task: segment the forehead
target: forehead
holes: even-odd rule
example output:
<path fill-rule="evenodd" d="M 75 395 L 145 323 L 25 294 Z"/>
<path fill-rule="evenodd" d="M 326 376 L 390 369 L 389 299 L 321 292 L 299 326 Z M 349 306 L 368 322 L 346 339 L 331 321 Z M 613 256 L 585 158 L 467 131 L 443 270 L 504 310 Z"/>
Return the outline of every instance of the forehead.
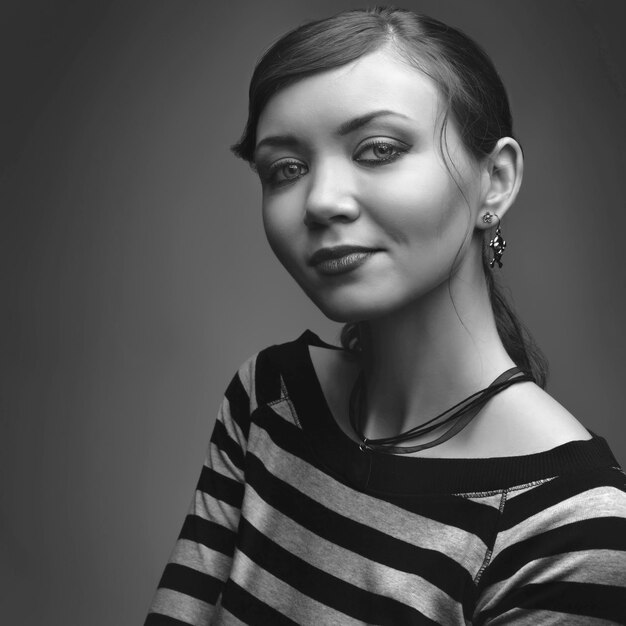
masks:
<path fill-rule="evenodd" d="M 325 126 L 334 127 L 348 119 L 364 115 L 373 110 L 391 110 L 407 117 L 424 128 L 435 126 L 439 107 L 439 92 L 434 81 L 389 50 L 381 49 L 346 65 L 304 78 L 280 91 L 271 98 L 261 114 L 257 127 L 257 136 L 260 141 L 264 136 L 286 131 L 305 130 L 309 127 L 319 130 Z"/>

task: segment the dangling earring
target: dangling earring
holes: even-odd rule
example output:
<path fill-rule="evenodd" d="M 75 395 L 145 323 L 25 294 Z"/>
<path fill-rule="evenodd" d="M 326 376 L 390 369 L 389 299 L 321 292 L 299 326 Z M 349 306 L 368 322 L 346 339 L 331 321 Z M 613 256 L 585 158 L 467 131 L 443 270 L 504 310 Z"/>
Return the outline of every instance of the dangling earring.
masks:
<path fill-rule="evenodd" d="M 496 217 L 498 221 L 494 237 L 490 241 L 489 245 L 493 251 L 493 257 L 489 264 L 490 268 L 493 268 L 495 263 L 498 263 L 499 268 L 502 268 L 501 258 L 506 247 L 506 242 L 502 236 L 500 223 L 500 219 L 498 215 L 487 212 L 482 218 L 484 223 L 491 224 L 493 217 Z"/>

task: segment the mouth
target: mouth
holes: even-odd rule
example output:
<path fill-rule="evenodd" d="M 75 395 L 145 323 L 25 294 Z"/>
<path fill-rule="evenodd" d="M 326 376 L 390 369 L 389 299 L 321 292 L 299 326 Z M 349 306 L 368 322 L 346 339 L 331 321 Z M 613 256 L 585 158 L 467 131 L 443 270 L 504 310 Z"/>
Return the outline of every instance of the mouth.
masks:
<path fill-rule="evenodd" d="M 309 261 L 309 265 L 313 266 L 321 273 L 329 275 L 334 274 L 339 274 L 351 271 L 362 265 L 374 254 L 380 250 L 359 246 L 341 245 L 335 247 L 323 248 L 315 252 L 311 257 Z"/>

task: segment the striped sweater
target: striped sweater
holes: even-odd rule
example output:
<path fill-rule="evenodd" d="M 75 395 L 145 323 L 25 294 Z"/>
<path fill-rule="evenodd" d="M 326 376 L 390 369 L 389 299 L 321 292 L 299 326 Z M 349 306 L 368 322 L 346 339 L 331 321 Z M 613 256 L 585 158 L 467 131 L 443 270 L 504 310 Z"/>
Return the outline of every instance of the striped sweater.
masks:
<path fill-rule="evenodd" d="M 626 479 L 604 440 L 596 436 L 587 441 L 574 441 L 542 453 L 513 457 L 477 459 L 431 459 L 365 452 L 339 428 L 329 411 L 309 355 L 308 345 L 328 346 L 309 330 L 295 341 L 265 349 L 242 366 L 226 390 L 193 501 L 145 622 L 146 626 L 225 624 L 477 624 L 626 624 Z"/>

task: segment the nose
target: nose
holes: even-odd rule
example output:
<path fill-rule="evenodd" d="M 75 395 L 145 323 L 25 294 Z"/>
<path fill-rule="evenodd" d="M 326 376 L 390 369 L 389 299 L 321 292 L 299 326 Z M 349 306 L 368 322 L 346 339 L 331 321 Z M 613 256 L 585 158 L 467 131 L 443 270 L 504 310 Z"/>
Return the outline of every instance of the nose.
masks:
<path fill-rule="evenodd" d="M 333 159 L 328 162 L 317 164 L 307 177 L 308 188 L 305 204 L 304 224 L 311 228 L 336 222 L 350 222 L 358 218 L 360 211 L 354 188 L 354 181 L 348 169 Z"/>

